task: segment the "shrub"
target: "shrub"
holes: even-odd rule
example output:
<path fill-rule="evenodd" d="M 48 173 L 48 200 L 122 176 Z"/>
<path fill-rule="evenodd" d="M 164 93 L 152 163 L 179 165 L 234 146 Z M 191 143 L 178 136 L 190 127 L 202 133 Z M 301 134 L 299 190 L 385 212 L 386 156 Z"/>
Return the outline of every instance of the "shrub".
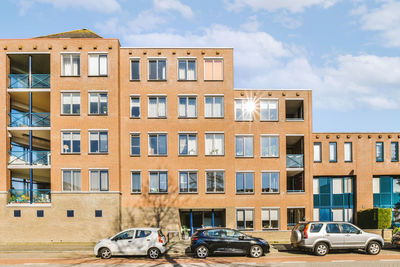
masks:
<path fill-rule="evenodd" d="M 387 208 L 372 208 L 374 209 L 370 209 L 358 211 L 357 215 L 358 221 L 358 225 L 360 228 L 367 229 L 385 229 L 390 228 L 392 219 L 392 213 L 391 209 Z"/>

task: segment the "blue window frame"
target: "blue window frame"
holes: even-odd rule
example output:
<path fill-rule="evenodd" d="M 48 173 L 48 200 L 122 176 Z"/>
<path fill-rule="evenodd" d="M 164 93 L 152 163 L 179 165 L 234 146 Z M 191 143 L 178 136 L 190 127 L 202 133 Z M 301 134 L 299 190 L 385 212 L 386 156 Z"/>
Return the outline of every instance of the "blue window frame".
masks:
<path fill-rule="evenodd" d="M 132 177 L 132 185 L 131 192 L 134 193 L 141 193 L 141 175 L 140 171 L 132 171 L 131 175 Z"/>
<path fill-rule="evenodd" d="M 376 162 L 383 162 L 384 160 L 384 146 L 383 142 L 376 142 Z"/>
<path fill-rule="evenodd" d="M 149 155 L 167 155 L 167 134 L 149 134 Z"/>
<path fill-rule="evenodd" d="M 106 131 L 91 131 L 89 132 L 90 144 L 90 153 L 108 153 L 108 132 Z"/>
<path fill-rule="evenodd" d="M 397 141 L 395 142 L 391 142 L 391 161 L 394 162 L 398 162 L 399 160 L 399 145 Z"/>
<path fill-rule="evenodd" d="M 140 156 L 140 134 L 131 134 L 131 156 Z"/>
<path fill-rule="evenodd" d="M 337 162 L 337 143 L 335 142 L 330 142 L 329 145 L 329 161 L 332 162 Z"/>

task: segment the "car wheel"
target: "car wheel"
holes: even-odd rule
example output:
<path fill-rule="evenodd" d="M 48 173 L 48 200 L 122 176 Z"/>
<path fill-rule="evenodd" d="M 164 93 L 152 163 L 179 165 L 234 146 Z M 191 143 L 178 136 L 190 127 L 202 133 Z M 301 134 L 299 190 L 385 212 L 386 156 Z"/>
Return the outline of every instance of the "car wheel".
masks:
<path fill-rule="evenodd" d="M 199 258 L 206 258 L 208 255 L 208 251 L 207 247 L 206 247 L 202 245 L 196 248 L 196 256 Z"/>
<path fill-rule="evenodd" d="M 103 247 L 105 248 L 101 248 L 99 252 L 100 257 L 103 259 L 110 259 L 112 255 L 110 250 L 111 249 L 107 248 Z"/>
<path fill-rule="evenodd" d="M 315 255 L 320 256 L 324 256 L 329 252 L 329 248 L 327 244 L 323 242 L 322 242 L 315 244 L 314 251 Z"/>
<path fill-rule="evenodd" d="M 155 247 L 151 248 L 148 251 L 148 257 L 152 259 L 156 259 L 159 258 L 161 253 L 159 249 L 157 248 L 153 248 Z"/>
<path fill-rule="evenodd" d="M 250 249 L 250 253 L 249 253 L 251 257 L 257 258 L 263 255 L 263 248 L 262 250 L 261 246 L 257 245 L 252 245 Z"/>
<path fill-rule="evenodd" d="M 380 243 L 379 243 L 376 241 L 372 241 L 368 244 L 367 249 L 367 253 L 371 255 L 376 255 L 380 253 L 381 247 Z"/>

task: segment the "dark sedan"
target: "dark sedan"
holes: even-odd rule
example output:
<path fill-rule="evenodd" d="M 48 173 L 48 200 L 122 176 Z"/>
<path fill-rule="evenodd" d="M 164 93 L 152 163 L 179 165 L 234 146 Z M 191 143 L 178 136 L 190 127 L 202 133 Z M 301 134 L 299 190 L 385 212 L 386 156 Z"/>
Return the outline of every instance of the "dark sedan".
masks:
<path fill-rule="evenodd" d="M 270 251 L 270 247 L 267 241 L 260 238 L 257 238 L 246 235 L 236 230 L 227 228 L 209 228 L 205 229 L 198 229 L 193 235 L 191 239 L 191 250 L 198 258 L 205 258 L 211 254 L 237 254 L 248 255 L 252 257 L 259 257 Z"/>

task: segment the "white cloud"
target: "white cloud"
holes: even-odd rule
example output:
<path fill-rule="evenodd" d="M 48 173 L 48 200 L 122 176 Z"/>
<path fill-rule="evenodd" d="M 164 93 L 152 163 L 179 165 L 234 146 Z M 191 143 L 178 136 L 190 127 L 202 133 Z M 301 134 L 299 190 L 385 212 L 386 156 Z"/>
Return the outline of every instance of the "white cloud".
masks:
<path fill-rule="evenodd" d="M 280 0 L 276 1 L 266 0 L 225 0 L 228 10 L 239 11 L 244 8 L 249 7 L 255 10 L 260 10 L 260 9 L 269 11 L 286 10 L 294 13 L 303 12 L 307 8 L 314 6 L 319 6 L 323 8 L 329 8 L 341 0 Z"/>
<path fill-rule="evenodd" d="M 155 9 L 159 11 L 175 11 L 179 12 L 182 16 L 188 19 L 193 18 L 194 14 L 192 10 L 189 6 L 182 4 L 180 1 L 176 0 L 154 0 L 153 3 Z"/>

